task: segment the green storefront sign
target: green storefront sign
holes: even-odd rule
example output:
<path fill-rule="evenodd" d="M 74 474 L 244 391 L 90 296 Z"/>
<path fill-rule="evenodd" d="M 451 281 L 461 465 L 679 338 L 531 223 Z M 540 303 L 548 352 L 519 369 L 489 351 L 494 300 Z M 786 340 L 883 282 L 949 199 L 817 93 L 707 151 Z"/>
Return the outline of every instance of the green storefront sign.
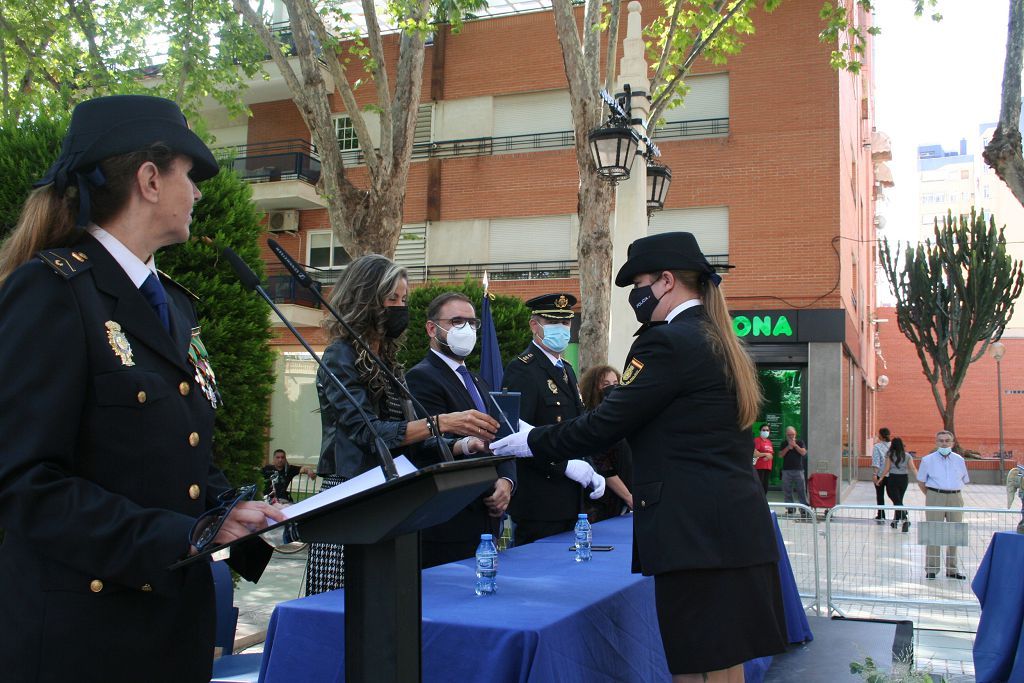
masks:
<path fill-rule="evenodd" d="M 735 334 L 741 338 L 751 336 L 794 340 L 796 336 L 788 315 L 783 314 L 744 315 L 740 314 L 733 317 L 733 326 Z"/>

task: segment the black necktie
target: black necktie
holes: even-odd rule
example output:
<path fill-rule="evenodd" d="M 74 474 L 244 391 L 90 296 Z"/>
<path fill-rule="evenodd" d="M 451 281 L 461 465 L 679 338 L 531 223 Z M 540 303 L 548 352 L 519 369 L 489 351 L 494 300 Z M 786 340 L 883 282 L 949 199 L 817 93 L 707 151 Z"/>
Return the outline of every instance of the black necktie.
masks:
<path fill-rule="evenodd" d="M 166 294 L 158 277 L 155 273 L 151 273 L 142 284 L 140 291 L 144 296 L 157 315 L 163 325 L 165 330 L 169 332 L 169 319 L 168 306 Z"/>

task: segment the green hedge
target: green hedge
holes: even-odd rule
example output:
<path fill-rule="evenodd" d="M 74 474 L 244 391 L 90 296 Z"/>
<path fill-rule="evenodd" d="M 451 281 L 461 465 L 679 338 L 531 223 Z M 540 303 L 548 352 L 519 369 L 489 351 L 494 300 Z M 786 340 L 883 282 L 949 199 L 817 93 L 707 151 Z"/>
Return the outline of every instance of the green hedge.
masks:
<path fill-rule="evenodd" d="M 0 184 L 0 243 L 15 226 L 23 204 L 34 182 L 40 179 L 59 154 L 61 141 L 68 124 L 68 117 L 51 119 L 39 119 L 26 121 L 16 126 L 0 127 L 0 176 L 3 180 Z"/>
<path fill-rule="evenodd" d="M 478 317 L 482 312 L 483 287 L 480 282 L 468 277 L 461 285 L 441 284 L 433 281 L 412 291 L 409 296 L 410 325 L 398 360 L 407 369 L 419 362 L 428 351 L 429 341 L 425 330 L 426 311 L 429 304 L 436 296 L 449 291 L 456 291 L 465 295 L 472 301 Z M 531 337 L 529 326 L 530 311 L 520 298 L 504 295 L 495 295 L 490 303 L 502 359 L 503 367 L 526 347 Z M 480 367 L 480 343 L 479 338 L 475 350 L 467 359 L 467 365 L 475 371 Z"/>

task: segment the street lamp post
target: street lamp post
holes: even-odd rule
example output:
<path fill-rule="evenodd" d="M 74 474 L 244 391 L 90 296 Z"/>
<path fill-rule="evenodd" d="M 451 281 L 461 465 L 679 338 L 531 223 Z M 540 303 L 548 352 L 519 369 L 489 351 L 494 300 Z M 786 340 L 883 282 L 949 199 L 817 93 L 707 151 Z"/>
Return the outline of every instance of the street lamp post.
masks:
<path fill-rule="evenodd" d="M 999 447 L 1000 481 L 1005 481 L 1005 467 L 1004 460 L 1005 456 L 1004 443 L 1002 398 L 1003 392 L 1001 382 L 1001 361 L 1005 354 L 1005 345 L 998 341 L 990 345 L 990 351 L 997 364 L 997 395 L 999 434 Z"/>

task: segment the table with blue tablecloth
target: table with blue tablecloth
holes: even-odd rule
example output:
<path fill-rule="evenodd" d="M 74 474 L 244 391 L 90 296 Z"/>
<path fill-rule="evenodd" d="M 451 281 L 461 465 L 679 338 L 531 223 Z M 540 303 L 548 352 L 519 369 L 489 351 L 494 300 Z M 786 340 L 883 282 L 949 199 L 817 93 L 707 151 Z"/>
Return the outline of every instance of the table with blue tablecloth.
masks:
<path fill-rule="evenodd" d="M 670 681 L 654 608 L 654 580 L 631 572 L 632 518 L 622 517 L 594 525 L 594 544 L 615 546 L 611 552 L 595 552 L 592 562 L 577 563 L 570 549 L 572 533 L 562 534 L 500 554 L 497 595 L 478 598 L 474 593 L 475 565 L 472 559 L 425 570 L 422 574 L 422 680 L 441 683 L 482 681 L 559 682 Z M 268 627 L 260 680 L 272 683 L 279 681 L 343 681 L 344 599 L 340 590 L 278 604 Z M 789 625 L 792 610 L 803 619 L 792 619 L 790 641 L 803 642 L 811 637 L 779 534 L 784 562 L 779 564 Z M 759 681 L 768 665 L 763 661 L 748 664 L 749 681 Z"/>
<path fill-rule="evenodd" d="M 1021 627 L 1024 622 L 1024 535 L 1011 532 L 997 532 L 993 537 L 972 583 L 972 588 L 979 600 L 982 610 L 973 650 L 976 680 L 980 683 L 989 683 L 1024 680 L 1024 632 Z"/>

